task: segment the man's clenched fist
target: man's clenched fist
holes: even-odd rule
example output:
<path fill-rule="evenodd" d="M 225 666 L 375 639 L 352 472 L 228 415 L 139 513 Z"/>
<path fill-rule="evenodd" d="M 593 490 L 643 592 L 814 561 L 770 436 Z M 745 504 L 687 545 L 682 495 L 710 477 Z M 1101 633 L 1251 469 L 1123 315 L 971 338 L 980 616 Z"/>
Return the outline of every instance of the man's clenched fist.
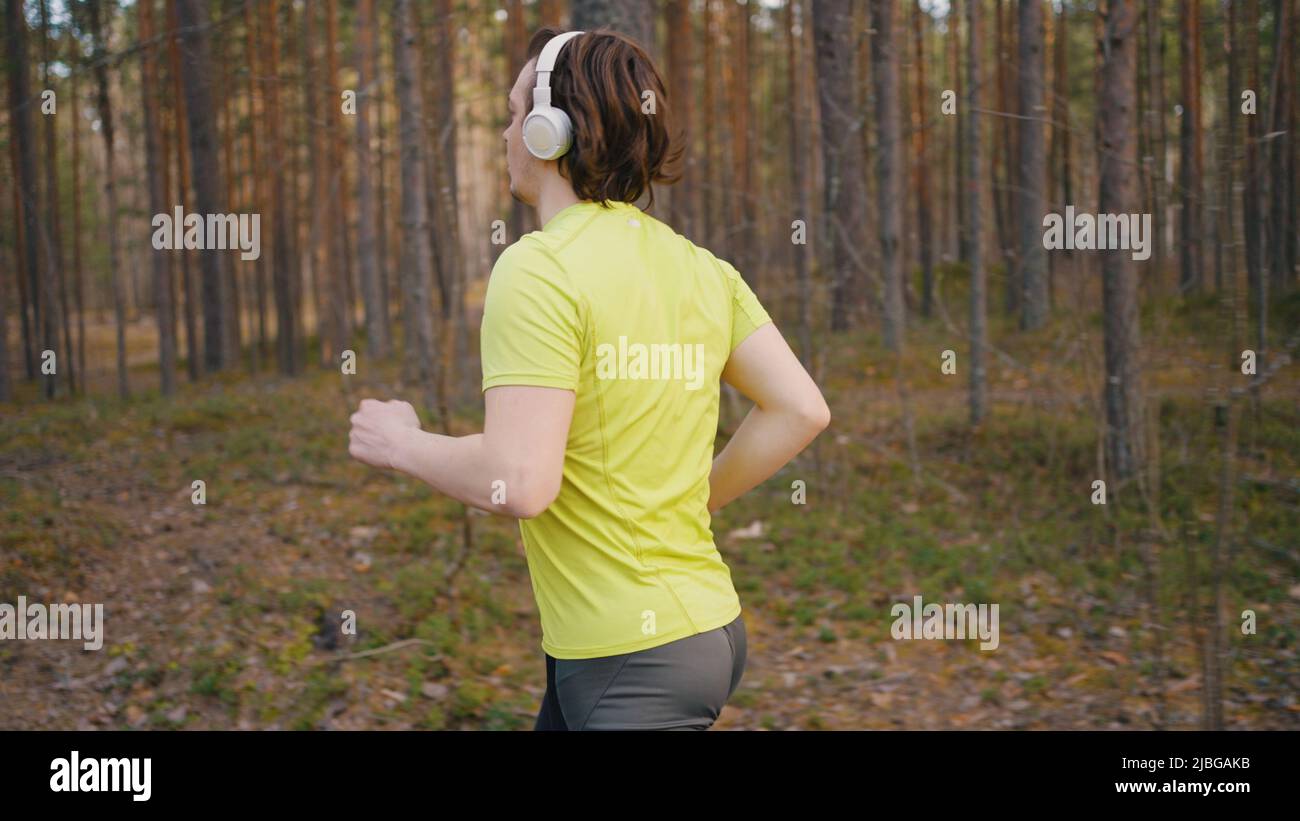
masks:
<path fill-rule="evenodd" d="M 350 417 L 351 421 L 349 452 L 351 456 L 366 464 L 381 468 L 395 468 L 395 452 L 407 428 L 419 430 L 421 426 L 417 415 L 411 403 L 400 400 L 381 401 L 367 398 L 361 400 L 359 410 Z"/>

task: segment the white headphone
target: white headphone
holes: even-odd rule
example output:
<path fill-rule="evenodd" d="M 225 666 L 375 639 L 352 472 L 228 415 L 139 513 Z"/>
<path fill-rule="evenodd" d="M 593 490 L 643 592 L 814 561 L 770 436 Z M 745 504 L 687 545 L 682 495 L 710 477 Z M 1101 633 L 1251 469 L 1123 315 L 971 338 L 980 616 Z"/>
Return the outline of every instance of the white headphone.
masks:
<path fill-rule="evenodd" d="M 533 108 L 525 119 L 522 127 L 523 141 L 532 155 L 543 160 L 554 160 L 566 153 L 572 144 L 572 124 L 568 115 L 562 110 L 551 105 L 550 75 L 563 45 L 570 39 L 584 33 L 583 31 L 571 31 L 556 36 L 546 43 L 538 58 L 536 66 L 536 83 L 533 93 Z"/>

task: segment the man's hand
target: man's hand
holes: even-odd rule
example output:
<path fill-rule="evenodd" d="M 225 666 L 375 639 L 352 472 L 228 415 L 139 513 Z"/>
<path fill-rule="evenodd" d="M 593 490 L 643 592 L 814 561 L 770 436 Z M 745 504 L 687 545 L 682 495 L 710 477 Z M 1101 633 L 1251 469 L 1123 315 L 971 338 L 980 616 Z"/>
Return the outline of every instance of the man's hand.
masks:
<path fill-rule="evenodd" d="M 395 469 L 395 450 L 406 428 L 420 429 L 420 422 L 412 404 L 401 400 L 382 401 L 367 398 L 360 402 L 359 410 L 350 417 L 351 424 L 349 452 L 351 456 L 366 464 L 385 469 Z"/>

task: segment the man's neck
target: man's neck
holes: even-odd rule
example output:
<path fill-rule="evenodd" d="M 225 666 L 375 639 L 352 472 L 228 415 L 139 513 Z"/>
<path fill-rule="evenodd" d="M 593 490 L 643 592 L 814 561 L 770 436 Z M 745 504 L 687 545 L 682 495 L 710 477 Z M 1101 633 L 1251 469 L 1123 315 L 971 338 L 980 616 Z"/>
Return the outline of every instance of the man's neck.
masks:
<path fill-rule="evenodd" d="M 565 208 L 581 201 L 574 193 L 568 181 L 557 175 L 547 175 L 543 180 L 540 188 L 536 210 L 540 226 L 544 226 L 557 214 Z"/>

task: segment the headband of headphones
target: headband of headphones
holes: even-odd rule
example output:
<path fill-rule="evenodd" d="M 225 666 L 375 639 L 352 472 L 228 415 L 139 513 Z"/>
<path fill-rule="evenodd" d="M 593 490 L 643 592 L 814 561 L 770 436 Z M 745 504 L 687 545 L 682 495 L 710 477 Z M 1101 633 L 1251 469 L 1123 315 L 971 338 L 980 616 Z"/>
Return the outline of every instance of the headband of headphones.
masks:
<path fill-rule="evenodd" d="M 547 42 L 539 55 L 536 66 L 536 83 L 533 93 L 534 107 L 550 107 L 551 103 L 550 75 L 554 68 L 555 63 L 562 48 L 567 41 L 583 33 L 583 31 L 569 31 L 556 36 Z"/>

